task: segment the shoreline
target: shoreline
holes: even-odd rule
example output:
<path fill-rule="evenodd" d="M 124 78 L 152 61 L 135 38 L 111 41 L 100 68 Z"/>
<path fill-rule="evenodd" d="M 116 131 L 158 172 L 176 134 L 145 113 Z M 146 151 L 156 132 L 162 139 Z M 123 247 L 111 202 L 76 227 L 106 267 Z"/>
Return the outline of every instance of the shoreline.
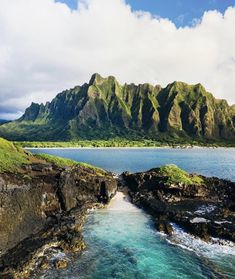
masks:
<path fill-rule="evenodd" d="M 59 150 L 68 149 L 75 150 L 79 149 L 84 150 L 88 150 L 101 149 L 101 150 L 105 149 L 109 150 L 108 149 L 112 150 L 115 149 L 151 149 L 177 149 L 181 150 L 181 149 L 185 150 L 198 149 L 235 149 L 235 145 L 234 147 L 232 146 L 220 146 L 216 147 L 210 146 L 187 146 L 183 147 L 179 146 L 180 147 L 164 146 L 158 147 L 153 146 L 151 147 L 139 146 L 141 147 L 135 146 L 137 147 L 133 146 L 126 147 L 128 146 L 122 147 L 68 147 L 44 147 L 29 147 L 25 146 L 27 147 L 22 147 L 27 150 L 32 149 L 40 149 L 44 150 L 48 149 L 55 150 Z"/>
<path fill-rule="evenodd" d="M 142 210 L 132 203 L 127 189 L 124 189 L 124 191 L 118 190 L 115 195 L 110 201 L 108 205 L 105 208 L 106 210 L 110 211 L 114 211 L 133 212 L 139 212 Z"/>

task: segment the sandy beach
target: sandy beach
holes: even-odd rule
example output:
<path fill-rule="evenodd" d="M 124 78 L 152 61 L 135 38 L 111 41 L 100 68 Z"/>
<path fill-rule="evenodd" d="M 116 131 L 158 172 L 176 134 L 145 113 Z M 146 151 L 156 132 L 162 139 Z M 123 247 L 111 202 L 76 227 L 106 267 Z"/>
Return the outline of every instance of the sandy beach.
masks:
<path fill-rule="evenodd" d="M 112 199 L 107 207 L 108 210 L 125 211 L 135 211 L 137 212 L 141 210 L 137 208 L 137 207 L 130 203 L 128 195 L 123 192 L 117 192 L 114 198 Z"/>

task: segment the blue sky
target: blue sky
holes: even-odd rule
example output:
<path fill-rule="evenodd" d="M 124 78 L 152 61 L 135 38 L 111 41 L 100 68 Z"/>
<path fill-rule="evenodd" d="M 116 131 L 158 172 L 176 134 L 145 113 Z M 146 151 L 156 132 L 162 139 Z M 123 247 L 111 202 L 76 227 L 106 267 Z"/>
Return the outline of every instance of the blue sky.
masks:
<path fill-rule="evenodd" d="M 217 10 L 223 13 L 230 6 L 235 6 L 235 0 L 126 0 L 127 3 L 130 4 L 133 10 L 142 10 L 151 12 L 152 14 L 171 19 L 178 27 L 180 26 L 191 25 L 194 19 L 198 19 L 202 17 L 203 13 L 208 10 Z M 65 3 L 73 9 L 76 8 L 77 0 L 59 0 L 57 1 Z"/>

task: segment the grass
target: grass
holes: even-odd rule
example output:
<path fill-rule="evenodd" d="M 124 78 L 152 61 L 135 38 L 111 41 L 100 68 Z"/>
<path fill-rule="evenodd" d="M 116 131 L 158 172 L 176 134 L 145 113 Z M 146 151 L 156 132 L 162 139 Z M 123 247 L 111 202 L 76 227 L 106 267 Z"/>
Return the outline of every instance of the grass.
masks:
<path fill-rule="evenodd" d="M 59 157 L 47 154 L 35 154 L 34 156 L 39 159 L 45 160 L 47 162 L 55 165 L 59 167 L 70 166 L 74 166 L 78 165 L 78 163 L 72 160 Z"/>
<path fill-rule="evenodd" d="M 177 184 L 182 183 L 186 185 L 199 185 L 203 183 L 203 179 L 200 177 L 196 175 L 190 175 L 185 171 L 172 164 L 173 165 L 168 165 L 160 167 L 159 169 L 159 173 L 163 176 L 167 177 L 167 184 Z"/>
<path fill-rule="evenodd" d="M 36 154 L 33 156 L 39 159 L 44 160 L 49 163 L 53 164 L 59 167 L 63 167 L 67 166 L 71 167 L 76 166 L 80 166 L 94 170 L 97 173 L 95 174 L 102 175 L 107 174 L 107 172 L 106 171 L 102 169 L 91 165 L 86 163 L 74 161 L 74 160 L 63 158 L 57 156 L 46 154 Z"/>
<path fill-rule="evenodd" d="M 71 166 L 82 166 L 94 170 L 96 174 L 102 176 L 108 173 L 105 170 L 85 163 L 73 161 L 73 160 L 62 158 L 56 156 L 45 154 L 39 154 L 31 155 L 25 152 L 21 147 L 10 142 L 0 137 L 0 173 L 8 172 L 13 173 L 20 173 L 22 165 L 27 164 L 34 162 L 46 161 L 59 167 Z"/>
<path fill-rule="evenodd" d="M 12 173 L 18 172 L 22 164 L 26 164 L 30 163 L 29 158 L 29 157 L 23 149 L 6 140 L 2 138 L 0 138 L 0 173 L 7 172 L 14 172 Z"/>

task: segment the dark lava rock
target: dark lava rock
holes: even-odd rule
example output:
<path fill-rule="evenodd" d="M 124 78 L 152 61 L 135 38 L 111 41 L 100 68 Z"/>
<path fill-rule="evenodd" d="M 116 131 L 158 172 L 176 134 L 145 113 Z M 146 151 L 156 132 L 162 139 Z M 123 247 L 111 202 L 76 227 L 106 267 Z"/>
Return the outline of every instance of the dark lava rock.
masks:
<path fill-rule="evenodd" d="M 16 174 L 8 173 L 0 174 L 0 278 L 30 278 L 30 270 L 38 265 L 38 260 L 49 249 L 53 247 L 65 252 L 78 252 L 85 248 L 85 244 L 82 237 L 81 231 L 87 209 L 92 207 L 97 203 L 107 203 L 117 190 L 117 182 L 110 173 L 97 171 L 88 167 L 79 166 L 68 168 L 60 168 L 51 165 L 36 164 L 24 168 L 24 172 Z M 61 268 L 66 265 L 63 263 L 58 263 L 57 267 Z"/>
<path fill-rule="evenodd" d="M 200 176 L 200 183 L 193 183 L 187 184 L 179 182 L 169 183 L 169 177 L 164 176 L 159 169 L 153 169 L 146 172 L 132 174 L 128 173 L 123 173 L 121 177 L 122 182 L 128 187 L 130 196 L 133 203 L 145 210 L 153 216 L 158 230 L 169 234 L 173 233 L 171 223 L 176 223 L 190 233 L 201 238 L 206 241 L 210 241 L 211 237 L 216 237 L 235 242 L 235 183 L 217 178 L 209 178 Z M 188 175 L 189 177 L 194 178 L 194 175 Z"/>
<path fill-rule="evenodd" d="M 86 169 L 82 167 L 78 167 L 71 170 L 67 170 L 61 173 L 59 184 L 58 193 L 61 198 L 61 202 L 63 206 L 64 210 L 68 211 L 74 208 L 87 202 L 94 202 L 92 203 L 100 202 L 107 203 L 114 195 L 117 189 L 117 183 L 110 174 L 105 176 L 102 175 L 98 176 L 94 170 L 90 169 Z"/>

